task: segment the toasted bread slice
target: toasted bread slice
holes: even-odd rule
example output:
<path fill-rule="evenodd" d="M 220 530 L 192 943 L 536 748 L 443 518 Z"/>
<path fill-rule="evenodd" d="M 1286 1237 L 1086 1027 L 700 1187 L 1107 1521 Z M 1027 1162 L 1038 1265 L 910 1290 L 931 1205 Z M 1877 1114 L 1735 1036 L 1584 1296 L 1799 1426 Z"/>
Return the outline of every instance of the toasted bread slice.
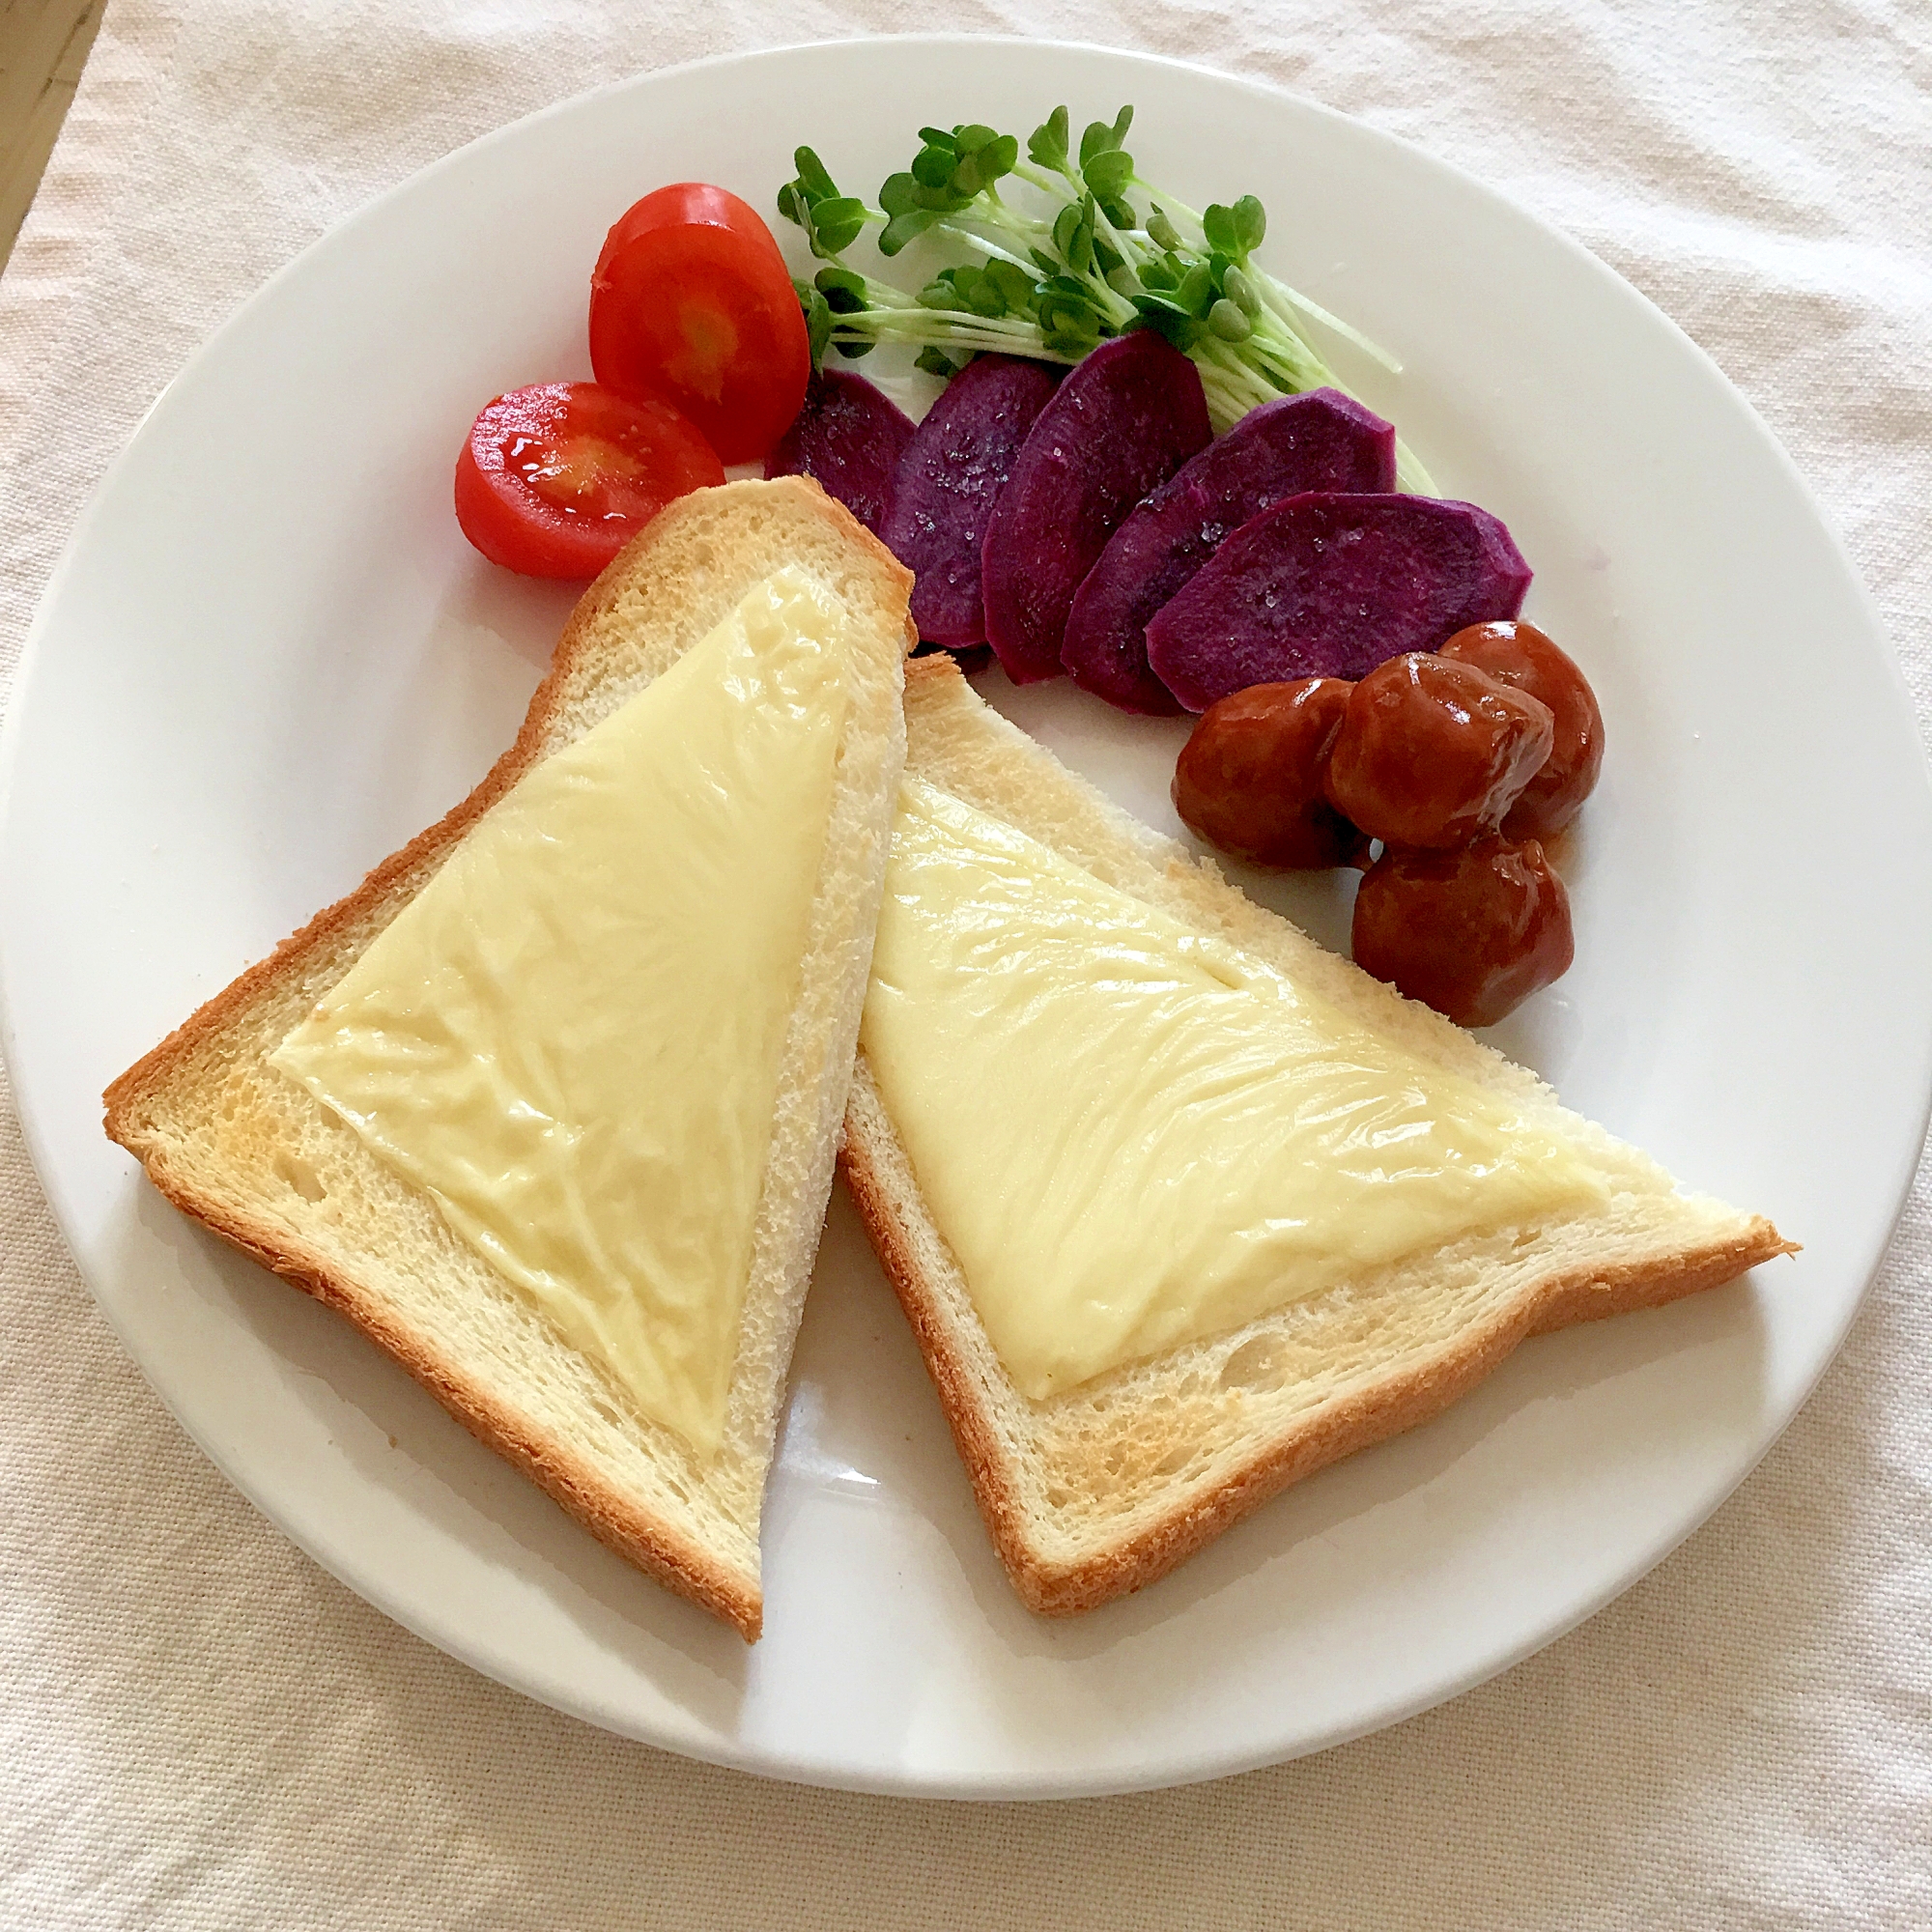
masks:
<path fill-rule="evenodd" d="M 355 1322 L 477 1435 L 507 1457 L 609 1546 L 755 1639 L 761 1626 L 758 1520 L 787 1366 L 819 1236 L 850 1079 L 904 743 L 901 691 L 910 577 L 857 522 L 808 480 L 793 478 L 703 490 L 665 510 L 582 596 L 516 741 L 469 798 L 221 993 L 106 1090 L 106 1126 L 176 1206 Z M 599 1364 L 567 1346 L 527 1297 L 451 1233 L 430 1199 L 372 1154 L 352 1129 L 267 1059 L 444 862 L 489 807 L 549 753 L 582 736 L 702 639 L 761 581 L 790 565 L 839 599 L 852 619 L 851 694 L 797 1002 L 790 1014 L 722 1448 L 709 1463 L 639 1410 Z"/>
<path fill-rule="evenodd" d="M 1291 1482 L 1433 1416 L 1489 1374 L 1528 1335 L 1670 1300 L 1729 1280 L 1792 1247 L 1767 1220 L 1684 1194 L 1654 1161 L 1564 1108 L 1534 1075 L 1321 947 L 1227 884 L 1215 867 L 1124 814 L 981 702 L 951 663 L 923 659 L 907 667 L 908 771 L 1015 828 L 1116 888 L 1262 958 L 1416 1054 L 1475 1081 L 1577 1144 L 1614 1182 L 1608 1206 L 1574 1208 L 1536 1227 L 1508 1227 L 1377 1271 L 1222 1334 L 1117 1369 L 1047 1400 L 1028 1400 L 1005 1370 L 976 1311 L 970 1285 L 937 1228 L 863 1049 L 848 1113 L 842 1172 L 921 1344 L 993 1539 L 1022 1599 L 1041 1613 L 1080 1612 L 1153 1581 Z"/>

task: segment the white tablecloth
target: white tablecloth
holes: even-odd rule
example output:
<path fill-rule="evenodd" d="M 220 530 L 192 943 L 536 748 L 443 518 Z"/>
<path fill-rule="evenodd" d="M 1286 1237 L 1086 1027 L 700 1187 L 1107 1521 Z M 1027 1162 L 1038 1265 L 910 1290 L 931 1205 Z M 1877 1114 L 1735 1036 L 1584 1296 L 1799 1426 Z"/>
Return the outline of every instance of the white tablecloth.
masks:
<path fill-rule="evenodd" d="M 9 1114 L 0 1112 L 0 1923 L 20 1928 L 830 1926 L 1773 1927 L 1932 1925 L 1932 1196 L 1924 1179 L 1850 1344 L 1788 1435 L 1719 1516 L 1641 1585 L 1548 1652 L 1442 1710 L 1323 1757 L 1177 1793 L 1059 1805 L 952 1806 L 811 1793 L 694 1765 L 588 1730 L 474 1676 L 369 1610 L 258 1518 L 182 1437 L 98 1318 L 52 1228 Z M 599 80 L 725 49 L 922 26 L 1046 34 L 1141 46 L 1279 81 L 1419 141 L 1566 228 L 1659 301 L 1753 398 L 1836 520 L 1883 610 L 1923 719 L 1932 696 L 1932 13 L 1922 0 L 1337 0 L 1248 7 L 967 0 L 942 19 L 891 0 L 725 0 L 676 11 L 547 0 L 116 0 L 0 294 L 0 436 L 8 468 L 0 577 L 0 679 L 81 502 L 163 382 L 262 278 L 363 199 L 479 132 Z"/>

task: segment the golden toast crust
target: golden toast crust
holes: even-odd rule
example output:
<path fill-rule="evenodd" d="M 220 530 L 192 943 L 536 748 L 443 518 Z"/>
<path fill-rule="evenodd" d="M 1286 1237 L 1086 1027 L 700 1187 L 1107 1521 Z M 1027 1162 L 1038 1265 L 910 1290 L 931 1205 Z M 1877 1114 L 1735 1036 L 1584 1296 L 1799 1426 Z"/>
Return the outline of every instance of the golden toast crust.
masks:
<path fill-rule="evenodd" d="M 105 1090 L 105 1132 L 143 1162 L 154 1184 L 175 1206 L 295 1286 L 342 1314 L 401 1365 L 470 1432 L 512 1463 L 605 1544 L 668 1587 L 726 1620 L 750 1641 L 761 1633 L 762 1600 L 757 1581 L 613 1484 L 506 1392 L 457 1367 L 431 1338 L 399 1320 L 378 1288 L 257 1213 L 181 1152 L 167 1123 L 191 1116 L 197 1072 L 248 1032 L 249 1016 L 263 1001 L 312 976 L 361 930 L 386 923 L 415 894 L 477 821 L 556 741 L 581 659 L 628 587 L 692 518 L 714 513 L 719 492 L 701 492 L 664 511 L 584 592 L 566 626 L 515 740 L 472 791 L 440 820 L 376 866 L 355 891 L 321 913 L 213 998 Z M 844 510 L 805 478 L 770 484 L 724 486 L 725 492 L 772 492 L 784 517 L 821 522 L 863 570 L 902 594 L 910 577 Z"/>
<path fill-rule="evenodd" d="M 1722 1238 L 1691 1239 L 1642 1266 L 1587 1264 L 1553 1267 L 1426 1355 L 1356 1383 L 1280 1427 L 1258 1429 L 1216 1481 L 1187 1488 L 1171 1508 L 1121 1536 L 1098 1539 L 1069 1561 L 1042 1549 L 1039 1499 L 1027 1497 L 1010 1441 L 1014 1415 L 1027 1410 L 1003 1375 L 977 1321 L 935 1277 L 930 1257 L 947 1254 L 862 1055 L 840 1159 L 842 1176 L 916 1335 L 990 1534 L 1020 1596 L 1036 1611 L 1057 1615 L 1084 1611 L 1154 1581 L 1294 1481 L 1435 1416 L 1485 1378 L 1528 1336 L 1672 1300 L 1716 1286 L 1795 1248 L 1763 1217 L 1733 1216 Z M 1040 753 L 973 699 L 952 662 L 925 658 L 907 666 L 907 704 L 914 725 L 908 768 L 946 783 L 945 774 L 922 769 L 922 731 L 983 795 L 973 801 L 992 812 L 1036 785 L 1042 827 L 1025 826 L 1054 845 L 1050 825 L 1092 853 L 1115 838 L 1122 884 L 1135 864 L 1161 866 L 1132 829 L 1107 830 L 1112 810 L 1062 767 L 1046 778 Z M 1239 902 L 1233 917 L 1286 927 L 1214 879 L 1187 870 L 1197 905 Z M 1446 1052 L 1480 1052 L 1466 1037 L 1444 1035 Z M 1410 1008 L 1407 1015 L 1439 1032 L 1447 1024 Z M 1354 969 L 1324 955 L 1322 968 L 1354 977 Z"/>

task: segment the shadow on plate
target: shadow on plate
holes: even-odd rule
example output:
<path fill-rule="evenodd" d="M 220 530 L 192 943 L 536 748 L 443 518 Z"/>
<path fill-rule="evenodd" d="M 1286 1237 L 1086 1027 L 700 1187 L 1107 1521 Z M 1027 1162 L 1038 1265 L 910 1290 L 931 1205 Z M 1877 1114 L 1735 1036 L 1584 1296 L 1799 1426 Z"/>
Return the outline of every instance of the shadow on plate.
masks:
<path fill-rule="evenodd" d="M 215 1312 L 234 1316 L 286 1369 L 277 1397 L 304 1408 L 357 1475 L 406 1512 L 405 1528 L 459 1546 L 488 1571 L 502 1573 L 555 1605 L 592 1644 L 640 1675 L 705 1727 L 730 1732 L 746 1691 L 751 1652 L 735 1633 L 707 1613 L 669 1593 L 605 1548 L 518 1472 L 473 1437 L 406 1373 L 342 1318 L 186 1221 L 147 1185 L 140 1185 L 116 1268 L 134 1278 L 154 1278 L 157 1251 L 173 1258 L 168 1292 L 192 1295 Z M 344 1577 L 385 1611 L 429 1635 L 380 1590 Z M 312 1537 L 284 1524 L 315 1555 L 329 1527 L 318 1521 Z M 465 1658 L 488 1673 L 487 1659 Z M 218 1442 L 203 1444 L 219 1463 Z"/>
<path fill-rule="evenodd" d="M 1446 1508 L 1443 1486 L 1462 1462 L 1525 1422 L 1542 1452 L 1519 1460 L 1520 1492 L 1526 1514 L 1538 1491 L 1568 1486 L 1590 1446 L 1557 1425 L 1565 1404 L 1628 1380 L 1630 1439 L 1667 1460 L 1703 1435 L 1749 1433 L 1762 1398 L 1768 1327 L 1749 1279 L 1671 1306 L 1533 1340 L 1442 1417 L 1297 1484 L 1156 1585 L 1075 1620 L 1038 1619 L 1021 1605 L 997 1560 L 911 1336 L 841 1189 L 836 1193 L 800 1344 L 766 1517 L 767 1582 L 783 1570 L 780 1546 L 813 1530 L 825 1502 L 915 1518 L 905 1554 L 938 1571 L 911 1578 L 909 1596 L 855 1608 L 855 1631 L 947 1603 L 973 1605 L 979 1628 L 954 1629 L 954 1643 L 1019 1661 L 1103 1665 L 1113 1723 L 1132 1729 L 1243 1666 L 1257 1580 L 1265 1575 L 1275 1632 L 1385 1577 L 1391 1554 L 1420 1590 L 1462 1540 L 1509 1528 Z M 141 1185 L 118 1266 L 152 1279 L 157 1251 L 172 1259 L 164 1291 L 234 1314 L 288 1371 L 274 1397 L 301 1405 L 360 1478 L 431 1536 L 449 1539 L 483 1566 L 555 1605 L 590 1643 L 718 1735 L 738 1732 L 758 1652 L 611 1554 L 463 1428 L 347 1322 L 186 1222 Z M 1640 1373 L 1655 1364 L 1714 1350 L 1725 1361 L 1694 1406 L 1673 1401 Z M 1151 1644 L 1164 1659 L 1157 1674 L 1135 1671 L 1131 1659 Z M 1170 1626 L 1188 1618 L 1201 1640 L 1177 1653 Z M 987 1724 L 1032 1723 L 1028 1712 L 985 1710 Z M 1386 1534 L 1345 1534 L 1382 1514 Z"/>
<path fill-rule="evenodd" d="M 1157 1629 L 1240 1590 L 1264 1571 L 1282 1570 L 1281 1622 L 1295 1620 L 1297 1564 L 1355 1560 L 1335 1543 L 1336 1531 L 1382 1511 L 1401 1514 L 1401 1567 L 1424 1582 L 1435 1560 L 1471 1531 L 1455 1510 L 1430 1507 L 1430 1494 L 1465 1458 L 1524 1418 L 1545 1423 L 1584 1393 L 1632 1379 L 1628 1429 L 1648 1454 L 1667 1459 L 1701 1435 L 1749 1435 L 1764 1399 L 1769 1333 L 1764 1308 L 1748 1277 L 1662 1309 L 1643 1311 L 1528 1341 L 1470 1394 L 1428 1424 L 1359 1453 L 1293 1486 L 1146 1591 L 1072 1619 L 1039 1619 L 1020 1605 L 980 1520 L 962 1466 L 947 1442 L 946 1467 L 956 1480 L 941 1480 L 931 1455 L 906 1459 L 917 1483 L 907 1490 L 902 1467 L 893 1472 L 892 1485 L 948 1538 L 962 1580 L 1000 1645 L 1019 1655 L 1083 1660 L 1134 1644 Z M 1657 1363 L 1714 1350 L 1722 1351 L 1726 1373 L 1709 1379 L 1694 1408 L 1644 1390 L 1639 1373 Z M 1558 1454 L 1525 1462 L 1519 1472 L 1522 1496 L 1572 1481 L 1576 1463 Z M 928 1383 L 923 1435 L 946 1437 L 944 1419 Z M 1168 1650 L 1168 1676 L 1154 1693 L 1166 1704 L 1177 1692 Z M 1210 1672 L 1219 1662 L 1211 1639 L 1203 1645 L 1201 1666 Z M 1592 1452 L 1579 1442 L 1568 1454 L 1579 1460 Z"/>

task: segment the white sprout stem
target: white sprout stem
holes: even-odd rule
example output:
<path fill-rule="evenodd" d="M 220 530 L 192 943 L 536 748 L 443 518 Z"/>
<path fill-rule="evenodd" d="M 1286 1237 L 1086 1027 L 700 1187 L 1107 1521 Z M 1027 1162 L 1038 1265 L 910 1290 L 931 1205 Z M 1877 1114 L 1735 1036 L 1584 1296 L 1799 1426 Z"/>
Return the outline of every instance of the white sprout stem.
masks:
<path fill-rule="evenodd" d="M 1250 264 L 1243 266 L 1261 288 L 1264 302 L 1287 327 L 1294 328 L 1293 309 L 1342 336 L 1393 375 L 1402 374 L 1402 362 L 1362 332 L 1276 276 Z M 1199 213 L 1174 199 L 1170 199 L 1135 175 L 1134 183 L 1172 216 L 1177 213 L 1197 231 L 1202 248 L 1206 248 L 1205 220 Z"/>
<path fill-rule="evenodd" d="M 1104 229 L 1108 242 L 1139 279 L 1139 266 L 1135 260 L 1135 251 L 1127 242 L 1134 231 L 1123 232 L 1116 228 L 1096 200 L 1094 213 L 1097 223 Z M 1138 311 L 1130 300 L 1122 296 L 1101 278 L 1096 276 L 1096 280 L 1114 306 L 1113 318 L 1118 324 L 1137 315 Z"/>
<path fill-rule="evenodd" d="M 1005 227 L 1029 245 L 1042 239 L 1050 240 L 1051 224 L 1041 220 L 1008 203 L 1000 196 L 995 183 L 982 189 L 981 194 L 995 212 L 985 218 L 997 225 Z"/>
<path fill-rule="evenodd" d="M 1191 354 L 1202 373 L 1211 421 L 1217 431 L 1224 430 L 1260 404 L 1276 398 L 1279 392 L 1218 340 L 1204 338 Z"/>
<path fill-rule="evenodd" d="M 1402 363 L 1362 332 L 1266 270 L 1245 264 L 1263 305 L 1252 334 L 1240 346 L 1205 334 L 1192 349 L 1217 433 L 1277 395 L 1329 384 L 1350 395 L 1302 331 L 1301 318 L 1338 334 L 1394 376 L 1402 374 Z M 1082 357 L 1047 347 L 1037 325 L 1018 317 L 985 318 L 963 311 L 931 309 L 893 285 L 862 276 L 871 313 L 837 316 L 831 340 L 892 341 L 1026 355 L 1070 364 Z M 987 212 L 960 211 L 1009 235 L 1020 245 L 1053 252 L 1052 225 L 1008 204 L 991 184 L 980 194 Z M 1010 175 L 1051 197 L 1061 207 L 1081 206 L 1091 195 L 1083 177 L 1071 168 L 1048 171 L 1027 160 L 1017 160 Z M 1165 253 L 1143 229 L 1119 229 L 1094 196 L 1095 228 L 1139 280 L 1142 266 Z M 1190 253 L 1208 254 L 1203 214 L 1135 176 L 1131 182 L 1179 228 Z M 953 218 L 935 222 L 934 230 L 1032 275 L 1038 266 Z M 1134 304 L 1101 276 L 1096 263 L 1094 272 L 1078 277 L 1109 323 L 1118 329 L 1138 315 Z M 1418 494 L 1436 494 L 1427 470 L 1398 438 L 1397 487 Z M 882 211 L 866 210 L 867 220 L 886 220 Z"/>
<path fill-rule="evenodd" d="M 1271 372 L 1278 374 L 1291 392 L 1298 393 L 1314 387 L 1342 386 L 1327 366 L 1293 332 L 1281 329 L 1278 324 L 1272 330 L 1257 327 L 1250 340 L 1257 359 Z"/>
<path fill-rule="evenodd" d="M 1136 174 L 1132 178 L 1132 184 L 1147 193 L 1151 204 L 1157 207 L 1172 219 L 1177 214 L 1194 229 L 1200 240 L 1195 244 L 1197 252 L 1206 252 L 1205 225 L 1201 214 L 1177 200 L 1154 188 Z"/>
<path fill-rule="evenodd" d="M 1121 327 L 1138 317 L 1139 312 L 1131 301 L 1114 289 L 1096 274 L 1080 278 L 1096 301 L 1104 303 L 1104 312 L 1118 332 Z"/>
<path fill-rule="evenodd" d="M 976 317 L 969 312 L 915 307 L 879 313 L 838 316 L 830 339 L 891 341 L 1017 355 L 1070 363 L 1081 358 L 1046 348 L 1035 325 L 1015 319 L 1009 327 L 1005 319 Z"/>
<path fill-rule="evenodd" d="M 1399 490 L 1411 494 L 1434 497 L 1440 495 L 1429 472 L 1399 436 L 1396 444 L 1397 469 L 1396 482 Z"/>
<path fill-rule="evenodd" d="M 1037 265 L 1030 260 L 1017 256 L 971 230 L 950 220 L 936 223 L 933 232 L 949 235 L 980 250 L 991 259 L 996 259 L 1017 268 L 1032 279 L 1037 275 Z"/>
<path fill-rule="evenodd" d="M 862 276 L 867 300 L 871 306 L 895 310 L 919 307 L 917 298 L 891 284 L 878 282 L 867 276 Z"/>
<path fill-rule="evenodd" d="M 1221 379 L 1219 372 L 1204 370 L 1204 390 L 1208 404 L 1210 423 L 1216 434 L 1225 433 L 1256 405 L 1246 392 L 1234 389 Z"/>
<path fill-rule="evenodd" d="M 1052 195 L 1065 207 L 1082 205 L 1088 194 L 1084 182 L 1069 169 L 1051 174 L 1029 163 L 1015 162 L 1012 175 Z M 1138 314 L 1132 303 L 1111 287 L 1097 272 L 1078 277 L 1103 306 L 1101 310 L 1117 329 Z M 1095 200 L 1095 214 L 1111 239 L 1119 240 L 1118 234 Z M 1051 243 L 1052 223 L 1038 223 L 1035 234 Z M 982 191 L 997 200 L 991 188 Z M 1063 264 L 1071 275 L 1070 265 Z M 1007 204 L 998 204 L 1004 213 Z M 1124 260 L 1128 251 L 1122 250 Z"/>
<path fill-rule="evenodd" d="M 1065 204 L 1075 204 L 1085 193 L 1083 183 L 1078 191 L 1073 193 L 1074 177 L 1067 171 L 1047 172 L 1029 161 L 1016 161 L 1012 172 L 1015 177 L 1041 190 L 1052 194 Z"/>
<path fill-rule="evenodd" d="M 1291 307 L 1350 342 L 1390 374 L 1399 376 L 1404 368 L 1400 360 L 1353 327 L 1268 272 L 1252 267 L 1248 270 L 1268 309 L 1288 327 L 1294 327 Z"/>

